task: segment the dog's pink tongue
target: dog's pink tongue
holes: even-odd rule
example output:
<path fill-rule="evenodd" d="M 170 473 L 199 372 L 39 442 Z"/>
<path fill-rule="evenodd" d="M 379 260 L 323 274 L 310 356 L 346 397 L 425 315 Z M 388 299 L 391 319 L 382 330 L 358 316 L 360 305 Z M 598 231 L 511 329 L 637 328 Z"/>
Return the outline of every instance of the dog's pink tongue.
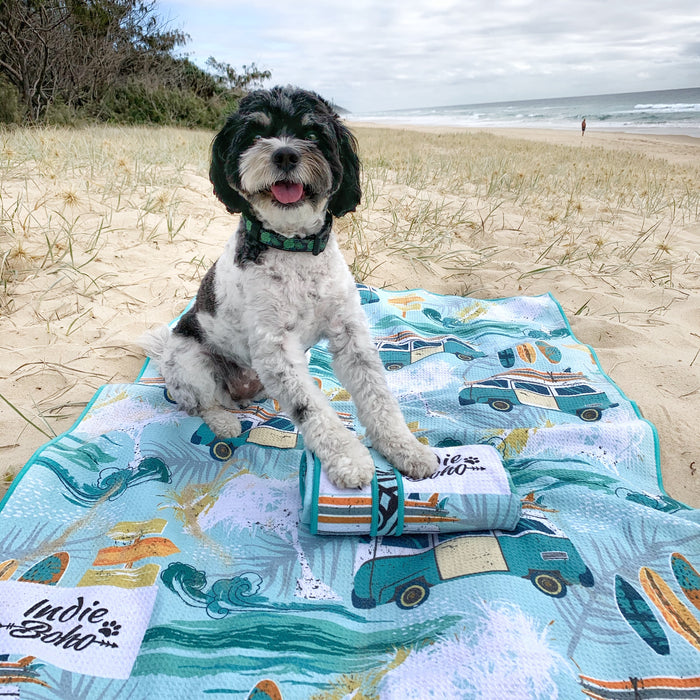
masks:
<path fill-rule="evenodd" d="M 300 200 L 303 195 L 303 185 L 296 183 L 280 182 L 272 185 L 271 190 L 272 194 L 276 200 L 283 204 L 291 204 Z"/>

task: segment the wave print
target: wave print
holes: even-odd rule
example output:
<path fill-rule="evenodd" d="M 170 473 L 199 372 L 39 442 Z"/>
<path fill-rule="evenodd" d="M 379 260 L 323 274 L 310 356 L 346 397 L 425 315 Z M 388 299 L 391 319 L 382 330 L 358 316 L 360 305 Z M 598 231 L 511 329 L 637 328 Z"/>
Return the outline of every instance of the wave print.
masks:
<path fill-rule="evenodd" d="M 331 621 L 306 615 L 249 611 L 214 625 L 209 621 L 181 623 L 177 626 L 157 626 L 147 630 L 132 676 L 160 673 L 182 677 L 204 676 L 224 668 L 231 673 L 253 670 L 280 673 L 302 668 L 310 672 L 322 674 L 357 672 L 371 668 L 388 649 L 414 647 L 417 639 L 427 643 L 433 642 L 461 619 L 453 615 L 395 628 L 376 629 L 352 628 Z"/>
<path fill-rule="evenodd" d="M 254 609 L 273 612 L 289 612 L 334 613 L 358 622 L 365 622 L 364 618 L 347 610 L 341 605 L 325 603 L 275 603 L 264 596 L 258 594 L 262 581 L 259 575 L 253 572 L 246 572 L 235 577 L 216 579 L 207 591 L 207 574 L 183 562 L 173 562 L 161 574 L 161 579 L 165 586 L 178 595 L 188 606 L 205 608 L 208 616 L 214 619 L 222 619 L 233 613 L 237 613 Z"/>

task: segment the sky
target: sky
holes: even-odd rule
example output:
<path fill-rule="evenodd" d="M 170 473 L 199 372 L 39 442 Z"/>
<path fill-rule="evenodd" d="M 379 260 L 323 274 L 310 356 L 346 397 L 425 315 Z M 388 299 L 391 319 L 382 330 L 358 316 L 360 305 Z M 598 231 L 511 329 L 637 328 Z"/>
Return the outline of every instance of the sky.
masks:
<path fill-rule="evenodd" d="M 267 86 L 290 84 L 313 90 L 356 115 L 385 110 L 681 88 L 700 87 L 700 2 L 696 0 L 541 0 L 283 0 L 197 0 L 158 0 L 156 12 L 174 28 L 180 28 L 192 37 L 182 51 L 203 68 L 209 55 L 238 69 L 252 63 L 273 73 Z"/>

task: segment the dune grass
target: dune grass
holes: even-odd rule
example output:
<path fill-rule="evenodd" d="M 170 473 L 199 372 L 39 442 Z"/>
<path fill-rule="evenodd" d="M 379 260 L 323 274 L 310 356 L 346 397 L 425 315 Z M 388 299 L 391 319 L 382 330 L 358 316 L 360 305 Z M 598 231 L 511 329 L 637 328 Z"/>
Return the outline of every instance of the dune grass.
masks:
<path fill-rule="evenodd" d="M 183 170 L 193 164 L 206 168 L 208 134 L 178 130 L 94 128 L 90 129 L 17 129 L 0 133 L 0 279 L 3 285 L 0 303 L 6 306 L 10 303 L 13 281 L 42 273 L 68 278 L 81 295 L 95 295 L 109 286 L 108 276 L 94 273 L 92 263 L 98 257 L 106 239 L 115 234 L 127 234 L 134 242 L 166 238 L 172 240 L 182 231 L 187 217 L 179 211 Z"/>
<path fill-rule="evenodd" d="M 697 258 L 679 242 L 679 232 L 700 222 L 700 168 L 674 165 L 636 153 L 594 147 L 582 149 L 509 139 L 486 133 L 439 134 L 360 128 L 358 133 L 363 164 L 363 202 L 357 213 L 339 222 L 340 237 L 359 280 L 383 285 L 389 259 L 401 258 L 441 279 L 453 278 L 457 287 L 468 283 L 463 274 L 489 264 L 513 267 L 518 279 L 541 275 L 549 270 L 566 268 L 578 273 L 612 276 L 626 270 L 664 285 L 697 272 Z M 135 243 L 159 241 L 171 243 L 185 232 L 191 215 L 183 195 L 185 171 L 205 179 L 210 133 L 172 129 L 100 127 L 89 129 L 18 129 L 0 133 L 0 255 L 1 305 L 8 307 L 13 281 L 43 272 L 61 276 L 83 295 L 97 295 L 110 287 L 109 275 L 95 273 L 92 266 L 107 238 L 119 233 Z M 498 245 L 498 232 L 522 233 L 528 246 Z M 220 216 L 220 205 L 211 197 L 210 218 Z"/>
<path fill-rule="evenodd" d="M 358 213 L 340 224 L 357 275 L 368 283 L 383 284 L 390 259 L 401 258 L 409 262 L 421 279 L 453 279 L 453 291 L 463 293 L 482 288 L 485 267 L 497 274 L 500 268 L 519 281 L 561 271 L 610 279 L 625 272 L 656 284 L 680 287 L 699 273 L 696 250 L 687 244 L 688 232 L 696 229 L 700 220 L 700 168 L 671 164 L 639 153 L 604 148 L 559 146 L 480 133 L 441 134 L 362 128 L 357 131 L 363 155 L 365 203 Z"/>
<path fill-rule="evenodd" d="M 46 439 L 69 428 L 100 383 L 133 380 L 143 359 L 130 343 L 148 323 L 168 320 L 182 308 L 236 224 L 212 195 L 207 175 L 211 133 L 179 129 L 98 127 L 78 129 L 14 129 L 0 132 L 0 344 L 5 352 L 0 364 L 0 450 L 9 479 Z M 397 288 L 423 287 L 438 292 L 493 297 L 553 291 L 564 294 L 571 279 L 582 287 L 661 289 L 667 294 L 634 315 L 638 323 L 655 323 L 669 305 L 698 289 L 700 276 L 697 242 L 700 232 L 700 167 L 673 164 L 635 152 L 591 146 L 571 147 L 508 138 L 486 133 L 429 133 L 356 127 L 363 165 L 363 202 L 356 212 L 337 222 L 339 242 L 358 281 Z M 590 314 L 590 298 L 575 299 L 568 314 Z M 613 317 L 622 313 L 612 302 L 594 312 Z"/>

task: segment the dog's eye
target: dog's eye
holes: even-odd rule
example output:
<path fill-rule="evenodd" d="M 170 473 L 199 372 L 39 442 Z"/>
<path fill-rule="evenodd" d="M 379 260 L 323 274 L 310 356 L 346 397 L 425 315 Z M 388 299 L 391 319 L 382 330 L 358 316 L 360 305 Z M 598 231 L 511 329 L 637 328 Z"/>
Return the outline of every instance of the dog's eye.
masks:
<path fill-rule="evenodd" d="M 314 142 L 318 142 L 319 140 L 319 136 L 318 134 L 315 130 L 311 129 L 307 131 L 306 131 L 304 135 L 305 140 L 311 141 Z"/>
<path fill-rule="evenodd" d="M 253 141 L 257 141 L 265 137 L 265 129 L 262 125 L 256 124 L 249 129 L 249 136 Z"/>

